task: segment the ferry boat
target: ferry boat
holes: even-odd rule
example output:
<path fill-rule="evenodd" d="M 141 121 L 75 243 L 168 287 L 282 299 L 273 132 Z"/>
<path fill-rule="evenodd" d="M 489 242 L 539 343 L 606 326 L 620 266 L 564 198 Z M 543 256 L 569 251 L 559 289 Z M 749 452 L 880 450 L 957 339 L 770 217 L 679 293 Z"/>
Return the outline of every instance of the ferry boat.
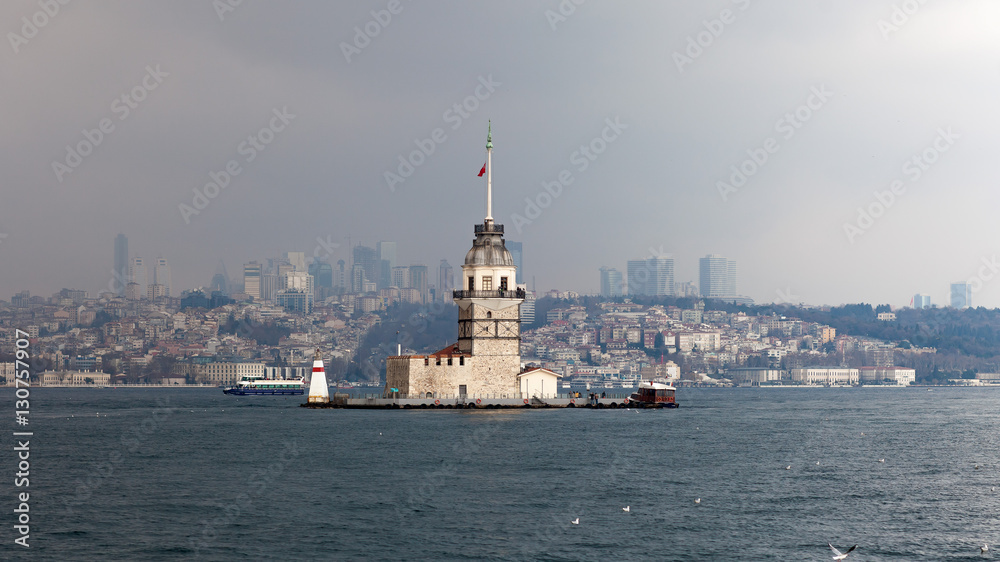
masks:
<path fill-rule="evenodd" d="M 637 391 L 630 396 L 629 402 L 641 406 L 676 408 L 679 406 L 675 400 L 675 389 L 672 385 L 649 381 L 644 381 L 639 384 Z"/>
<path fill-rule="evenodd" d="M 294 379 L 267 379 L 260 375 L 243 376 L 236 386 L 227 387 L 223 389 L 224 394 L 241 395 L 303 395 L 306 384 L 304 378 Z"/>

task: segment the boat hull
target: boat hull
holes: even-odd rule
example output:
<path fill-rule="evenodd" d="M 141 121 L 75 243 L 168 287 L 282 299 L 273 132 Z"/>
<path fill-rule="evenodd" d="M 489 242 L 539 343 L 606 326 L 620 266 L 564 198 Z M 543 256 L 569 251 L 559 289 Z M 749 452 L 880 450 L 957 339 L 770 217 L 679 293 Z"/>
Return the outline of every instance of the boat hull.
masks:
<path fill-rule="evenodd" d="M 223 390 L 224 394 L 237 395 L 241 396 L 250 395 L 304 395 L 304 389 L 255 389 L 233 388 L 227 388 Z"/>

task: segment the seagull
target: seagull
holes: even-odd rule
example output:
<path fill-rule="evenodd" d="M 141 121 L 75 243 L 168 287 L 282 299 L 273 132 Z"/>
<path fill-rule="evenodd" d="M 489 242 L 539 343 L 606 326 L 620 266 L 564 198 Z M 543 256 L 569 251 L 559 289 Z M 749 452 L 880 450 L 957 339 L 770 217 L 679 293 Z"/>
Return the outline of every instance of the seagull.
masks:
<path fill-rule="evenodd" d="M 701 498 L 696 498 L 694 501 L 695 504 L 700 504 L 701 502 Z"/>
<path fill-rule="evenodd" d="M 833 560 L 837 561 L 841 561 L 847 558 L 847 557 L 852 551 L 856 549 L 858 545 L 856 544 L 848 549 L 846 552 L 842 553 L 836 548 L 832 544 L 828 543 L 829 548 L 834 552 Z"/>
<path fill-rule="evenodd" d="M 984 544 L 980 549 L 981 550 L 981 554 L 984 554 L 988 552 L 989 550 L 988 544 Z"/>
<path fill-rule="evenodd" d="M 579 517 L 572 521 L 571 520 L 571 524 L 576 525 L 578 525 L 580 521 L 580 519 Z"/>
<path fill-rule="evenodd" d="M 630 506 L 625 506 L 623 509 L 624 512 L 630 512 Z"/>
<path fill-rule="evenodd" d="M 866 434 L 863 432 L 861 432 L 860 435 L 863 436 Z"/>
<path fill-rule="evenodd" d="M 975 464 L 974 469 L 979 470 L 980 468 L 981 467 L 977 464 Z"/>
<path fill-rule="evenodd" d="M 885 463 L 885 459 L 883 458 L 882 458 L 877 461 L 880 463 Z"/>
<path fill-rule="evenodd" d="M 817 460 L 816 465 L 820 465 L 820 461 L 818 461 Z"/>
<path fill-rule="evenodd" d="M 791 465 L 789 465 L 784 469 L 789 470 L 791 469 Z"/>
<path fill-rule="evenodd" d="M 996 488 L 995 487 L 991 487 L 991 492 L 995 492 Z"/>

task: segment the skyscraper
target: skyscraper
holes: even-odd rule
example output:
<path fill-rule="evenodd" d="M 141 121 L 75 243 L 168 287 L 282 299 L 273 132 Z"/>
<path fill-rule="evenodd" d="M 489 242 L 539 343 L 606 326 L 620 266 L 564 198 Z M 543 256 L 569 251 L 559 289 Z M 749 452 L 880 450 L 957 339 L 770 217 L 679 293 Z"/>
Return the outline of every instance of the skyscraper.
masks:
<path fill-rule="evenodd" d="M 331 265 L 324 261 L 314 260 L 313 262 L 309 267 L 309 274 L 315 278 L 315 283 L 317 287 L 328 288 L 333 289 L 333 269 Z"/>
<path fill-rule="evenodd" d="M 409 267 L 401 266 L 397 266 L 392 269 L 392 273 L 391 286 L 399 288 L 410 288 L 410 272 Z"/>
<path fill-rule="evenodd" d="M 228 295 L 230 292 L 230 283 L 226 269 L 223 261 L 220 259 L 217 264 L 216 271 L 210 283 L 210 290 L 214 292 L 217 291 L 224 295 Z"/>
<path fill-rule="evenodd" d="M 930 308 L 931 304 L 931 300 L 929 295 L 916 294 L 913 298 L 913 307 L 916 309 L 921 309 Z"/>
<path fill-rule="evenodd" d="M 154 284 L 161 285 L 163 288 L 163 296 L 170 296 L 171 286 L 171 277 L 170 268 L 166 258 L 158 257 L 154 265 L 153 280 Z"/>
<path fill-rule="evenodd" d="M 387 287 L 392 285 L 391 276 L 392 268 L 396 267 L 396 260 L 397 246 L 395 241 L 379 241 L 376 245 L 376 251 L 378 263 L 378 284 L 379 288 Z"/>
<path fill-rule="evenodd" d="M 429 290 L 428 283 L 428 267 L 425 265 L 411 265 L 409 269 L 410 271 L 410 287 L 419 290 L 421 297 L 421 303 L 428 303 L 428 294 Z"/>
<path fill-rule="evenodd" d="M 442 259 L 439 268 L 437 289 L 440 296 L 440 300 L 447 303 L 452 297 L 452 292 L 454 289 L 454 271 L 452 267 L 446 260 Z"/>
<path fill-rule="evenodd" d="M 628 261 L 627 265 L 628 283 L 628 294 L 632 296 L 674 296 L 674 258 L 660 256 L 641 260 L 637 259 Z"/>
<path fill-rule="evenodd" d="M 353 262 L 352 269 L 360 266 L 364 272 L 364 276 L 367 281 L 377 283 L 381 269 L 375 248 L 358 245 L 353 248 Z M 363 291 L 363 287 L 354 288 L 354 292 L 359 292 Z"/>
<path fill-rule="evenodd" d="M 516 284 L 523 284 L 524 276 L 522 258 L 523 260 L 523 246 L 522 242 L 506 241 L 505 245 L 512 257 L 516 270 Z"/>
<path fill-rule="evenodd" d="M 713 298 L 733 297 L 737 296 L 737 271 L 736 260 L 712 254 L 700 259 L 700 291 L 702 297 Z"/>
<path fill-rule="evenodd" d="M 661 257 L 652 257 L 647 260 L 647 265 L 650 272 L 650 282 L 647 287 L 647 293 L 652 296 L 672 296 L 675 294 L 674 289 L 674 262 L 673 258 L 660 256 Z"/>
<path fill-rule="evenodd" d="M 145 295 L 147 291 L 147 270 L 144 262 L 142 258 L 137 256 L 130 261 L 129 268 L 129 282 L 137 284 L 136 290 L 139 295 Z"/>
<path fill-rule="evenodd" d="M 129 281 L 128 241 L 125 235 L 120 233 L 116 237 L 114 243 L 114 264 L 112 286 L 119 296 L 124 296 L 126 286 Z"/>
<path fill-rule="evenodd" d="M 601 286 L 600 293 L 602 297 L 617 297 L 623 295 L 622 287 L 623 283 L 622 274 L 616 268 L 600 267 L 600 280 Z"/>
<path fill-rule="evenodd" d="M 244 265 L 244 292 L 255 300 L 261 300 L 262 296 L 261 287 L 261 280 L 262 272 L 261 265 L 254 260 L 249 263 Z"/>
<path fill-rule="evenodd" d="M 953 283 L 950 287 L 950 301 L 951 307 L 962 309 L 972 307 L 972 291 L 971 284 L 965 283 Z"/>
<path fill-rule="evenodd" d="M 293 267 L 295 272 L 306 272 L 307 270 L 305 259 L 305 252 L 286 252 L 284 256 Z"/>
<path fill-rule="evenodd" d="M 636 259 L 627 261 L 627 283 L 628 295 L 633 296 L 643 296 L 648 294 L 647 288 L 650 284 L 651 273 L 647 265 L 647 260 L 643 259 Z"/>

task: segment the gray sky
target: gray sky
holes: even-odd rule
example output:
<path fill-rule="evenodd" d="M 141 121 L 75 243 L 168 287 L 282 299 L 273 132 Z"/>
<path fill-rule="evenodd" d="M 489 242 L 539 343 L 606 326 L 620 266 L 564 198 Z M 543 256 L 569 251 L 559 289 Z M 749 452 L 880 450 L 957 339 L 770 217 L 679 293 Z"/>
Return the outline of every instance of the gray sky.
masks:
<path fill-rule="evenodd" d="M 348 258 L 348 241 L 397 240 L 400 263 L 460 264 L 485 213 L 484 148 L 487 119 L 494 122 L 494 219 L 506 225 L 508 239 L 523 241 L 526 274 L 542 291 L 555 288 L 597 292 L 601 265 L 624 269 L 627 259 L 673 254 L 678 281 L 697 281 L 698 258 L 714 252 L 739 260 L 741 292 L 761 301 L 788 299 L 816 304 L 866 301 L 905 306 L 918 291 L 944 305 L 949 282 L 974 279 L 974 305 L 1000 307 L 1000 247 L 997 232 L 1000 65 L 1000 3 L 990 0 L 930 2 L 874 0 L 810 1 L 570 2 L 267 2 L 248 0 L 218 15 L 225 2 L 71 2 L 49 17 L 35 0 L 0 3 L 5 41 L 0 57 L 4 70 L 0 244 L 0 299 L 25 288 L 46 296 L 65 286 L 98 291 L 109 284 L 115 234 L 126 233 L 132 255 L 170 260 L 175 290 L 208 284 L 220 257 L 235 278 L 245 262 L 295 250 L 316 254 L 317 238 L 340 244 L 331 259 Z M 232 160 L 240 173 L 200 210 L 194 195 Z M 404 180 L 390 188 L 385 177 L 416 149 L 419 138 L 428 153 Z M 548 199 L 543 185 L 561 174 L 572 181 Z M 734 165 L 750 173 L 742 186 L 729 187 Z M 252 160 L 247 139 L 270 126 Z M 582 168 L 581 144 L 599 151 Z M 526 198 L 548 205 L 527 214 Z M 66 145 L 88 152 L 77 161 Z"/>

